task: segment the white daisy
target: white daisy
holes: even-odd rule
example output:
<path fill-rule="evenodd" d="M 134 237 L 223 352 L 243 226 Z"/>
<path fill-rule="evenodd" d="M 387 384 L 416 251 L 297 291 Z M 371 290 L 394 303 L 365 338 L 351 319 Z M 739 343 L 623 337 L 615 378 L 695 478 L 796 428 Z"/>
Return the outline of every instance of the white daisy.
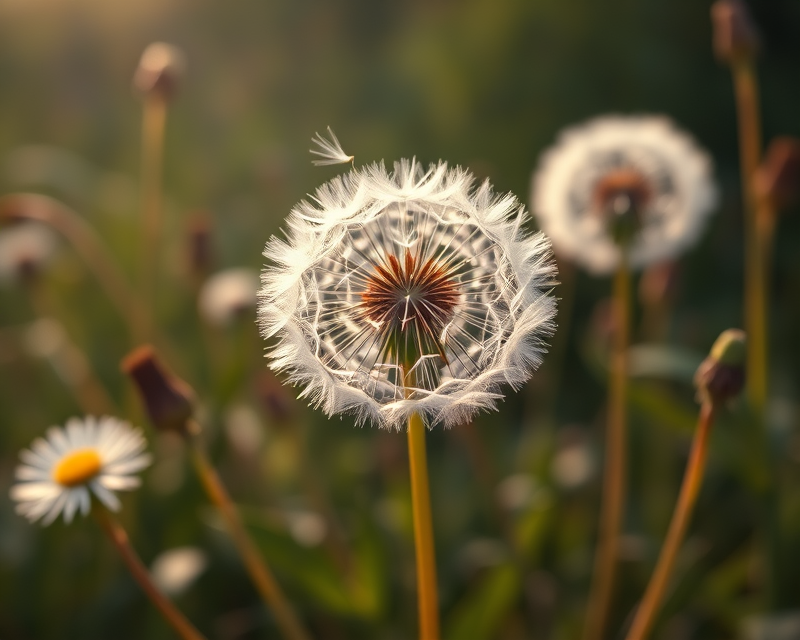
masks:
<path fill-rule="evenodd" d="M 612 229 L 622 214 L 633 212 L 635 230 L 629 245 L 629 263 L 635 268 L 674 257 L 696 242 L 717 200 L 717 191 L 711 177 L 711 161 L 707 154 L 700 150 L 688 135 L 678 130 L 668 118 L 653 116 L 604 116 L 566 130 L 560 136 L 557 144 L 544 153 L 532 181 L 532 207 L 542 229 L 552 240 L 555 250 L 597 274 L 613 272 L 620 260 L 620 247 L 614 238 Z"/>
<path fill-rule="evenodd" d="M 139 486 L 141 480 L 133 475 L 148 466 L 151 461 L 150 455 L 143 452 L 147 444 L 141 431 L 113 417 L 95 418 L 90 416 L 83 419 L 73 418 L 68 421 L 65 428 L 50 427 L 45 438 L 37 438 L 30 448 L 21 452 L 20 457 L 23 463 L 17 467 L 15 476 L 19 482 L 11 488 L 11 498 L 18 502 L 17 511 L 33 522 L 41 518 L 44 525 L 49 525 L 62 511 L 68 524 L 79 509 L 84 516 L 90 511 L 91 494 L 95 495 L 105 506 L 116 512 L 121 504 L 113 492 L 133 489 Z"/>
<path fill-rule="evenodd" d="M 263 254 L 274 263 L 263 271 L 259 308 L 260 327 L 265 338 L 278 337 L 269 354 L 272 369 L 289 373 L 290 382 L 306 386 L 302 394 L 329 414 L 349 412 L 361 423 L 368 419 L 385 428 L 401 428 L 416 411 L 430 424 L 452 425 L 468 419 L 479 410 L 494 408 L 503 383 L 519 389 L 543 359 L 544 339 L 554 330 L 555 300 L 548 294 L 556 276 L 548 240 L 541 234 L 529 235 L 524 231 L 528 213 L 513 195 L 494 196 L 488 181 L 473 189 L 473 177 L 467 171 L 440 163 L 425 170 L 414 160 L 402 160 L 390 174 L 382 164 L 354 170 L 319 187 L 312 202 L 302 201 L 290 214 L 286 239 L 271 238 Z"/>

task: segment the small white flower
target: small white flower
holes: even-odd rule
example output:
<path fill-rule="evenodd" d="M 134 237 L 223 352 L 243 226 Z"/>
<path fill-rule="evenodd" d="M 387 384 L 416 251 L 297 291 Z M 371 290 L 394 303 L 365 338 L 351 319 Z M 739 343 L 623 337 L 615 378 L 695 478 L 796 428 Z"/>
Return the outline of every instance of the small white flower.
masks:
<path fill-rule="evenodd" d="M 668 118 L 654 116 L 603 116 L 563 131 L 556 145 L 544 153 L 532 181 L 532 208 L 542 228 L 552 240 L 555 250 L 597 274 L 613 272 L 620 260 L 620 247 L 610 231 L 615 215 L 630 210 L 636 211 L 636 230 L 628 249 L 629 264 L 635 268 L 674 257 L 696 242 L 717 200 L 717 192 L 711 177 L 711 160 L 688 135 L 678 130 Z"/>
<path fill-rule="evenodd" d="M 11 498 L 17 502 L 17 512 L 33 522 L 43 517 L 43 525 L 51 524 L 62 511 L 68 524 L 79 509 L 84 516 L 90 511 L 91 494 L 95 495 L 105 506 L 115 511 L 121 506 L 113 491 L 130 490 L 139 486 L 140 479 L 133 475 L 148 466 L 151 461 L 150 455 L 144 452 L 146 442 L 140 430 L 131 428 L 128 424 L 109 416 L 97 419 L 90 416 L 83 419 L 73 418 L 68 421 L 65 428 L 51 427 L 47 433 L 47 438 L 36 438 L 30 449 L 22 450 L 20 457 L 23 463 L 16 468 L 15 477 L 19 482 L 11 488 Z"/>
<path fill-rule="evenodd" d="M 211 324 L 218 326 L 223 326 L 228 324 L 246 311 L 256 306 L 259 279 L 258 272 L 253 269 L 245 268 L 231 268 L 219 272 L 209 277 L 203 285 L 199 294 L 198 305 L 201 315 Z"/>
<path fill-rule="evenodd" d="M 54 257 L 58 242 L 55 232 L 47 226 L 41 223 L 32 221 L 24 221 L 0 230 L 0 282 L 14 282 L 27 275 L 36 273 L 42 270 Z"/>
<path fill-rule="evenodd" d="M 350 163 L 354 160 L 354 156 L 348 155 L 344 152 L 338 139 L 330 127 L 327 127 L 330 140 L 325 138 L 317 132 L 311 141 L 319 147 L 319 149 L 310 149 L 310 153 L 320 156 L 321 159 L 311 161 L 314 165 L 319 166 Z"/>
<path fill-rule="evenodd" d="M 260 327 L 265 338 L 278 337 L 269 354 L 273 370 L 288 372 L 290 382 L 306 386 L 301 395 L 330 414 L 353 413 L 359 423 L 370 420 L 385 428 L 402 428 L 412 413 L 420 413 L 429 424 L 453 425 L 468 419 L 477 411 L 494 408 L 504 383 L 519 389 L 543 359 L 544 339 L 554 330 L 555 300 L 548 294 L 556 276 L 548 241 L 542 234 L 529 235 L 524 231 L 528 214 L 513 195 L 495 196 L 488 181 L 473 189 L 473 176 L 460 168 L 450 169 L 445 162 L 424 169 L 414 160 L 402 160 L 390 174 L 382 164 L 354 170 L 319 187 L 312 202 L 302 201 L 290 214 L 286 239 L 271 238 L 263 254 L 274 263 L 263 271 L 259 308 Z"/>
<path fill-rule="evenodd" d="M 172 596 L 179 595 L 188 589 L 207 568 L 208 560 L 204 551 L 196 547 L 186 546 L 171 549 L 160 554 L 154 561 L 151 568 L 151 572 L 154 583 L 166 594 Z"/>

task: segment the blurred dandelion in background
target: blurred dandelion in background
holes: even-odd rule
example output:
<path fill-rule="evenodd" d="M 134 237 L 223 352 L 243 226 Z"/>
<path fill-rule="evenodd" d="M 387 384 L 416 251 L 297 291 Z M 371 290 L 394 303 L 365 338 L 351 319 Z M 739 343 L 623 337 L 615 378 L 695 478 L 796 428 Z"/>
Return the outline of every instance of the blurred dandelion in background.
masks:
<path fill-rule="evenodd" d="M 450 426 L 466 420 L 479 410 L 494 408 L 502 383 L 519 389 L 542 360 L 545 338 L 554 332 L 555 300 L 549 293 L 556 277 L 548 240 L 542 235 L 525 233 L 526 211 L 513 195 L 496 196 L 487 181 L 475 189 L 470 172 L 441 163 L 425 169 L 415 160 L 402 160 L 389 172 L 381 164 L 354 170 L 319 187 L 312 201 L 302 201 L 290 214 L 286 239 L 272 238 L 263 253 L 272 263 L 263 271 L 258 318 L 265 338 L 278 337 L 269 354 L 273 370 L 289 372 L 290 382 L 306 386 L 302 394 L 329 414 L 354 413 L 358 422 L 370 420 L 382 427 L 399 429 L 416 411 L 430 423 Z"/>
<path fill-rule="evenodd" d="M 19 482 L 11 488 L 11 498 L 19 503 L 16 510 L 33 522 L 43 518 L 42 524 L 49 525 L 63 512 L 65 521 L 69 524 L 78 510 L 84 515 L 89 514 L 92 494 L 109 509 L 117 511 L 121 505 L 113 491 L 130 490 L 139 486 L 140 480 L 134 474 L 146 468 L 151 462 L 150 454 L 144 453 L 146 442 L 140 430 L 131 428 L 128 424 L 112 417 L 71 418 L 65 428 L 53 427 L 48 430 L 46 439 L 40 438 L 34 441 L 30 449 L 22 450 L 20 457 L 23 463 L 16 468 L 15 476 Z"/>
<path fill-rule="evenodd" d="M 54 257 L 59 243 L 55 233 L 45 225 L 37 222 L 20 222 L 0 231 L 0 283 L 4 282 L 9 283 L 27 279 L 40 273 Z"/>
<path fill-rule="evenodd" d="M 595 274 L 612 273 L 620 263 L 620 235 L 629 235 L 628 259 L 631 267 L 636 268 L 675 257 L 697 241 L 717 201 L 717 191 L 711 176 L 711 160 L 688 135 L 678 130 L 668 118 L 661 116 L 602 116 L 563 131 L 555 145 L 544 153 L 532 180 L 532 210 L 544 231 L 552 240 L 555 252 L 577 262 Z"/>
<path fill-rule="evenodd" d="M 255 308 L 256 304 L 259 285 L 259 277 L 257 271 L 247 268 L 234 268 L 221 271 L 209 277 L 201 288 L 198 301 L 199 311 L 204 320 L 215 326 L 225 326 L 242 316 L 249 310 Z"/>

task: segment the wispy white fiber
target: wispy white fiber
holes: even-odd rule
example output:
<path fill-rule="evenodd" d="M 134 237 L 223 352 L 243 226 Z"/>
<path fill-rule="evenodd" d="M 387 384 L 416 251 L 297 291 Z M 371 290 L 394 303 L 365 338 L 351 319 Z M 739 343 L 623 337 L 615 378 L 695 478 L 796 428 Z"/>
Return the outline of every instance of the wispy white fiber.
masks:
<path fill-rule="evenodd" d="M 317 132 L 312 139 L 312 143 L 317 145 L 318 149 L 310 149 L 310 153 L 320 156 L 320 159 L 312 161 L 314 165 L 320 166 L 351 163 L 355 157 L 345 153 L 337 137 L 330 127 L 327 127 L 328 134 L 330 139 L 327 139 Z"/>

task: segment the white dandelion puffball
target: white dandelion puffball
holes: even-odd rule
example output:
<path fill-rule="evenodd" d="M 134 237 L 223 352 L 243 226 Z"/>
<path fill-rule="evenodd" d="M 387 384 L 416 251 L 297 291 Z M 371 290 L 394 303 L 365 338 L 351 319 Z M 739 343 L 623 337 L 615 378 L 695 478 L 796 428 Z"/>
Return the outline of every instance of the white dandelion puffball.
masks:
<path fill-rule="evenodd" d="M 259 276 L 257 270 L 246 268 L 231 268 L 219 272 L 208 278 L 200 290 L 198 301 L 198 306 L 201 316 L 209 323 L 216 326 L 225 326 L 248 311 L 252 312 L 256 305 L 259 286 Z"/>
<path fill-rule="evenodd" d="M 400 428 L 417 411 L 429 425 L 440 423 L 449 426 L 468 420 L 476 411 L 494 408 L 503 383 L 519 389 L 543 359 L 544 339 L 554 331 L 555 302 L 550 293 L 556 272 L 546 236 L 525 233 L 527 214 L 514 195 L 494 195 L 488 181 L 474 189 L 472 174 L 442 162 L 425 169 L 415 160 L 401 160 L 390 173 L 381 163 L 352 171 L 321 186 L 310 201 L 299 202 L 290 215 L 285 239 L 271 238 L 263 254 L 273 263 L 263 271 L 258 316 L 263 336 L 277 339 L 269 354 L 271 369 L 288 372 L 290 383 L 304 385 L 302 395 L 329 414 L 354 413 L 359 424 L 370 421 L 384 428 Z"/>
<path fill-rule="evenodd" d="M 34 522 L 42 517 L 44 526 L 50 524 L 63 512 L 65 522 L 70 523 L 78 509 L 84 516 L 89 512 L 92 493 L 108 508 L 116 512 L 121 504 L 113 492 L 139 487 L 140 481 L 134 474 L 148 466 L 151 461 L 150 455 L 144 452 L 146 441 L 140 431 L 113 417 L 89 418 L 71 418 L 64 428 L 50 427 L 45 438 L 37 438 L 30 448 L 22 451 L 20 457 L 23 463 L 17 467 L 15 477 L 19 482 L 11 488 L 11 498 L 17 502 L 17 512 Z"/>
<path fill-rule="evenodd" d="M 677 129 L 668 118 L 657 116 L 603 116 L 563 131 L 557 143 L 543 154 L 532 181 L 532 209 L 543 231 L 551 238 L 556 252 L 579 263 L 595 274 L 608 274 L 619 265 L 621 250 L 610 230 L 614 223 L 613 218 L 624 211 L 634 211 L 635 231 L 628 246 L 628 260 L 631 267 L 636 268 L 674 257 L 696 242 L 703 229 L 707 217 L 716 205 L 717 191 L 711 176 L 712 164 L 708 155 L 697 147 L 692 138 Z"/>

